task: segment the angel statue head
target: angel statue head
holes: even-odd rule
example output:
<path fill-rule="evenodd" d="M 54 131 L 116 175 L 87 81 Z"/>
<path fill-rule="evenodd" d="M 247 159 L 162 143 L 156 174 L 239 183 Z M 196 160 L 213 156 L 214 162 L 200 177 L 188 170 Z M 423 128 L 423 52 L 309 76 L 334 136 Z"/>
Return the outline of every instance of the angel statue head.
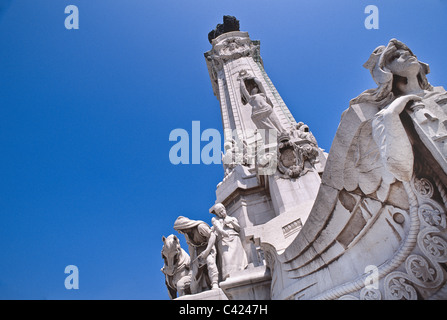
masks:
<path fill-rule="evenodd" d="M 350 104 L 366 103 L 370 103 L 384 107 L 396 98 L 401 95 L 413 93 L 416 91 L 429 90 L 433 89 L 425 76 L 430 72 L 428 64 L 419 61 L 410 49 L 403 43 L 395 39 L 391 39 L 387 46 L 380 46 L 375 49 L 368 60 L 363 66 L 367 69 L 369 69 L 374 80 L 378 86 L 376 89 L 371 89 L 367 90 L 355 98 L 351 100 Z"/>

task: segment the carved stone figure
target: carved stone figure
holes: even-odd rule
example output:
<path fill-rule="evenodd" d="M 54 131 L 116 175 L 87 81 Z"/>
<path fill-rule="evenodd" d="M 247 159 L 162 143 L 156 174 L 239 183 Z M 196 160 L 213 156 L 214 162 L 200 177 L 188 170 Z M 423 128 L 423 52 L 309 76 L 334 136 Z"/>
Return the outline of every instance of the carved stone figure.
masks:
<path fill-rule="evenodd" d="M 244 158 L 244 150 L 246 146 L 246 144 L 244 144 L 244 148 L 242 150 L 238 146 L 237 142 L 233 139 L 230 141 L 228 141 L 224 143 L 224 145 L 225 153 L 222 153 L 222 161 L 225 172 L 225 176 L 226 176 L 238 165 L 242 165 L 246 162 Z"/>
<path fill-rule="evenodd" d="M 191 261 L 191 268 L 192 270 L 190 288 L 192 294 L 198 293 L 207 290 L 211 288 L 214 289 L 218 288 L 218 280 L 219 274 L 216 262 L 216 250 L 214 245 L 207 245 L 210 243 L 215 244 L 215 234 L 205 222 L 194 220 L 181 216 L 176 219 L 174 225 L 174 229 L 185 236 L 186 241 L 188 245 Z"/>
<path fill-rule="evenodd" d="M 433 87 L 428 82 L 426 75 L 430 71 L 428 65 L 419 61 L 410 49 L 405 44 L 395 39 L 391 39 L 387 46 L 380 46 L 375 49 L 368 60 L 364 65 L 365 68 L 369 69 L 374 80 L 378 86 L 376 89 L 371 89 L 367 90 L 351 101 L 351 105 L 356 104 L 369 102 L 373 104 L 378 105 L 382 108 L 391 103 L 396 97 L 412 93 L 418 93 L 422 94 L 424 90 L 432 91 Z"/>
<path fill-rule="evenodd" d="M 309 130 L 308 126 L 301 122 L 298 122 L 293 128 L 290 133 L 283 133 L 278 138 L 278 169 L 285 177 L 294 178 L 301 176 L 312 170 L 313 166 L 317 161 L 317 158 L 319 154 L 319 149 L 315 138 Z"/>
<path fill-rule="evenodd" d="M 366 91 L 351 101 L 351 105 L 356 104 L 364 104 L 373 106 L 379 110 L 369 121 L 365 121 L 358 129 L 359 134 L 348 155 L 352 162 L 348 162 L 345 168 L 345 186 L 348 191 L 352 191 L 358 186 L 366 195 L 378 191 L 379 199 L 385 200 L 390 186 L 396 179 L 400 181 L 409 182 L 413 175 L 414 156 L 411 142 L 400 116 L 404 111 L 411 116 L 425 106 L 421 102 L 427 96 L 431 95 L 433 88 L 426 79 L 426 75 L 429 71 L 428 65 L 420 62 L 406 45 L 396 39 L 392 39 L 387 46 L 378 47 L 364 66 L 370 70 L 374 80 L 378 84 L 378 88 Z"/>
<path fill-rule="evenodd" d="M 166 238 L 163 236 L 162 241 L 163 239 L 162 257 L 164 260 L 164 265 L 161 270 L 165 276 L 165 280 L 169 295 L 171 299 L 175 299 L 177 296 L 177 291 L 179 296 L 191 293 L 190 288 L 191 273 L 190 266 L 190 256 L 181 248 L 179 240 L 175 235 L 171 235 Z"/>
<path fill-rule="evenodd" d="M 248 263 L 246 254 L 239 236 L 240 228 L 239 224 L 236 218 L 227 215 L 225 207 L 220 203 L 213 206 L 209 211 L 217 216 L 212 218 L 212 230 L 216 235 L 215 240 L 217 248 L 218 259 L 221 270 L 222 281 L 229 277 L 231 273 L 245 269 L 247 267 Z"/>
<path fill-rule="evenodd" d="M 268 97 L 264 88 L 260 80 L 256 78 L 247 77 L 249 78 L 240 78 L 240 87 L 242 99 L 244 103 L 248 103 L 252 108 L 252 113 L 251 117 L 257 128 L 266 130 L 275 129 L 280 133 L 285 131 L 274 111 L 272 103 Z"/>
<path fill-rule="evenodd" d="M 398 97 L 412 94 L 420 97 L 412 100 L 412 105 L 407 106 L 407 112 L 413 121 L 416 132 L 422 139 L 429 138 L 424 143 L 438 161 L 444 162 L 447 154 L 446 144 L 447 136 L 445 107 L 447 103 L 447 92 L 441 87 L 432 87 L 425 76 L 430 72 L 428 65 L 420 61 L 405 44 L 393 38 L 387 46 L 381 46 L 376 49 L 364 66 L 370 70 L 374 80 L 379 86 L 375 89 L 367 90 L 358 97 L 352 100 L 350 104 L 369 103 L 381 109 L 387 106 Z"/>
<path fill-rule="evenodd" d="M 241 165 L 241 144 L 235 145 L 232 141 L 225 143 L 224 166 L 227 174 L 233 170 L 216 188 L 216 205 L 209 210 L 214 215 L 211 229 L 206 223 L 179 217 L 174 228 L 185 235 L 191 254 L 191 268 L 190 291 L 201 294 L 192 298 L 213 298 L 219 291 L 229 299 L 258 299 L 316 300 L 447 299 L 447 152 L 447 92 L 441 87 L 432 87 L 428 81 L 429 66 L 419 60 L 406 45 L 395 39 L 373 51 L 364 67 L 370 71 L 377 87 L 365 91 L 351 101 L 348 109 L 343 113 L 328 158 L 304 123 L 296 122 L 265 71 L 259 50 L 259 41 L 252 41 L 246 32 L 237 31 L 238 24 L 217 27 L 210 35 L 212 49 L 205 54 L 213 91 L 220 103 L 223 127 L 226 132 L 236 130 L 253 150 L 254 160 L 249 166 Z M 260 131 L 274 132 L 274 138 L 267 140 L 250 131 L 256 127 Z M 219 290 L 201 292 L 220 282 Z M 233 216 L 228 216 L 222 202 Z"/>
<path fill-rule="evenodd" d="M 397 39 L 391 39 L 387 46 L 379 46 L 364 65 L 369 70 L 378 86 L 374 89 L 367 90 L 351 101 L 349 109 L 344 112 L 326 164 L 319 193 L 306 223 L 292 244 L 276 259 L 270 259 L 271 268 L 282 269 L 287 276 L 275 282 L 272 288 L 274 298 L 281 298 L 284 291 L 290 299 L 290 287 L 298 288 L 296 294 L 307 299 L 421 299 L 446 297 L 447 285 L 440 261 L 447 261 L 447 232 L 444 221 L 447 204 L 447 166 L 444 142 L 447 135 L 445 125 L 447 118 L 446 110 L 447 92 L 441 87 L 432 87 L 427 80 L 428 65 L 419 61 L 408 47 Z M 362 270 L 371 260 L 377 267 L 375 279 L 377 288 L 368 287 L 369 272 L 356 271 L 352 275 L 349 270 Z M 306 289 L 298 291 L 304 284 L 315 283 L 323 284 L 324 272 L 333 275 L 328 284 L 318 288 L 310 286 Z M 272 275 L 277 278 L 281 272 Z M 354 260 L 356 265 L 350 268 Z M 325 257 L 319 261 L 317 257 Z"/>

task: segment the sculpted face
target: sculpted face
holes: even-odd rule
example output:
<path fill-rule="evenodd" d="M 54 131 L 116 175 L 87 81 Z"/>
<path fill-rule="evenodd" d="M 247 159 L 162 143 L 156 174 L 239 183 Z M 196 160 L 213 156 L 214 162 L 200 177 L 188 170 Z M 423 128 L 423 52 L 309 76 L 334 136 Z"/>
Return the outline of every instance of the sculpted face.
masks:
<path fill-rule="evenodd" d="M 258 93 L 259 91 L 257 87 L 254 87 L 251 92 L 251 95 L 254 95 Z"/>
<path fill-rule="evenodd" d="M 216 215 L 221 218 L 225 218 L 226 216 L 226 211 L 224 207 L 222 206 L 217 206 L 215 210 Z"/>
<path fill-rule="evenodd" d="M 398 49 L 393 52 L 388 59 L 386 66 L 392 73 L 402 77 L 406 77 L 407 78 L 416 76 L 420 70 L 420 65 L 416 57 L 411 54 L 408 50 Z"/>

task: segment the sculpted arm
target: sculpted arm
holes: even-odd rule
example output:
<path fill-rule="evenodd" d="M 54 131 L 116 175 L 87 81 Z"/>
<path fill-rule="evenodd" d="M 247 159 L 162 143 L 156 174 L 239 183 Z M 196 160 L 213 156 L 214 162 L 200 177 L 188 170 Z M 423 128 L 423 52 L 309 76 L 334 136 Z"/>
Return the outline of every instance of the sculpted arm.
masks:
<path fill-rule="evenodd" d="M 263 86 L 263 85 L 259 79 L 255 78 L 254 77 L 254 81 L 259 89 L 259 92 L 266 94 L 266 92 Z"/>
<path fill-rule="evenodd" d="M 420 101 L 421 97 L 414 95 L 407 95 L 395 99 L 389 106 L 378 113 L 372 123 L 372 128 L 373 138 L 379 148 L 382 160 L 387 170 L 396 178 L 401 181 L 410 181 L 413 171 L 413 165 L 414 157 L 411 143 L 408 138 L 407 134 L 399 116 L 410 101 Z"/>
<path fill-rule="evenodd" d="M 232 217 L 226 217 L 225 219 L 227 223 L 231 224 L 236 232 L 240 232 L 240 226 L 236 218 Z"/>
<path fill-rule="evenodd" d="M 196 254 L 195 252 L 196 252 L 195 248 L 190 244 L 190 240 L 187 234 L 185 233 L 184 235 L 187 243 L 188 245 L 188 250 L 190 257 L 190 259 L 194 259 Z"/>
<path fill-rule="evenodd" d="M 240 79 L 240 88 L 242 97 L 248 102 L 250 98 L 250 94 L 248 92 L 243 79 Z"/>
<path fill-rule="evenodd" d="M 422 98 L 416 95 L 406 95 L 398 98 L 393 101 L 389 106 L 389 107 L 384 110 L 384 116 L 393 114 L 398 115 L 403 111 L 408 102 L 413 101 L 420 101 L 423 99 Z"/>
<path fill-rule="evenodd" d="M 222 222 L 218 219 L 216 218 L 212 218 L 213 229 L 218 233 L 223 236 L 228 236 L 228 234 L 223 228 Z"/>
<path fill-rule="evenodd" d="M 201 260 L 206 258 L 209 254 L 215 244 L 216 240 L 216 236 L 215 232 L 211 232 L 210 235 L 208 242 L 207 248 L 201 253 L 199 254 L 198 259 Z"/>

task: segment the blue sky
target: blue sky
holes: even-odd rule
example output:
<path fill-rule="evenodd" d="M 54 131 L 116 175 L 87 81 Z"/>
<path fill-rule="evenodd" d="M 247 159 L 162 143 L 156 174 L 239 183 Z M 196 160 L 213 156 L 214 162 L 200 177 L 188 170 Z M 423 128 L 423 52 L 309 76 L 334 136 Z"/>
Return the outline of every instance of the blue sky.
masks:
<path fill-rule="evenodd" d="M 206 36 L 227 13 L 240 19 L 241 30 L 248 31 L 252 39 L 261 41 L 261 52 L 267 72 L 296 119 L 307 123 L 323 149 L 329 150 L 343 110 L 348 107 L 349 100 L 365 90 L 376 86 L 363 66 L 373 49 L 394 37 L 406 43 L 421 61 L 429 63 L 432 71 L 428 78 L 432 85 L 447 85 L 447 20 L 447 2 L 443 0 L 348 1 L 246 0 L 227 1 L 179 0 L 158 1 L 146 0 L 0 0 L 0 182 L 0 299 L 168 299 L 162 273 L 161 238 L 175 232 L 171 227 L 177 216 L 182 215 L 210 222 L 208 208 L 214 203 L 216 186 L 224 176 L 221 165 L 171 165 L 168 152 L 174 143 L 169 141 L 169 132 L 178 127 L 191 132 L 192 121 L 200 121 L 202 131 L 208 128 L 222 129 L 219 104 L 213 94 L 203 54 L 211 48 Z M 71 4 L 78 6 L 80 15 L 80 30 L 66 30 L 64 8 Z M 379 30 L 366 30 L 364 8 L 371 3 L 379 8 Z M 80 269 L 79 290 L 65 290 L 66 265 L 76 265 Z"/>

